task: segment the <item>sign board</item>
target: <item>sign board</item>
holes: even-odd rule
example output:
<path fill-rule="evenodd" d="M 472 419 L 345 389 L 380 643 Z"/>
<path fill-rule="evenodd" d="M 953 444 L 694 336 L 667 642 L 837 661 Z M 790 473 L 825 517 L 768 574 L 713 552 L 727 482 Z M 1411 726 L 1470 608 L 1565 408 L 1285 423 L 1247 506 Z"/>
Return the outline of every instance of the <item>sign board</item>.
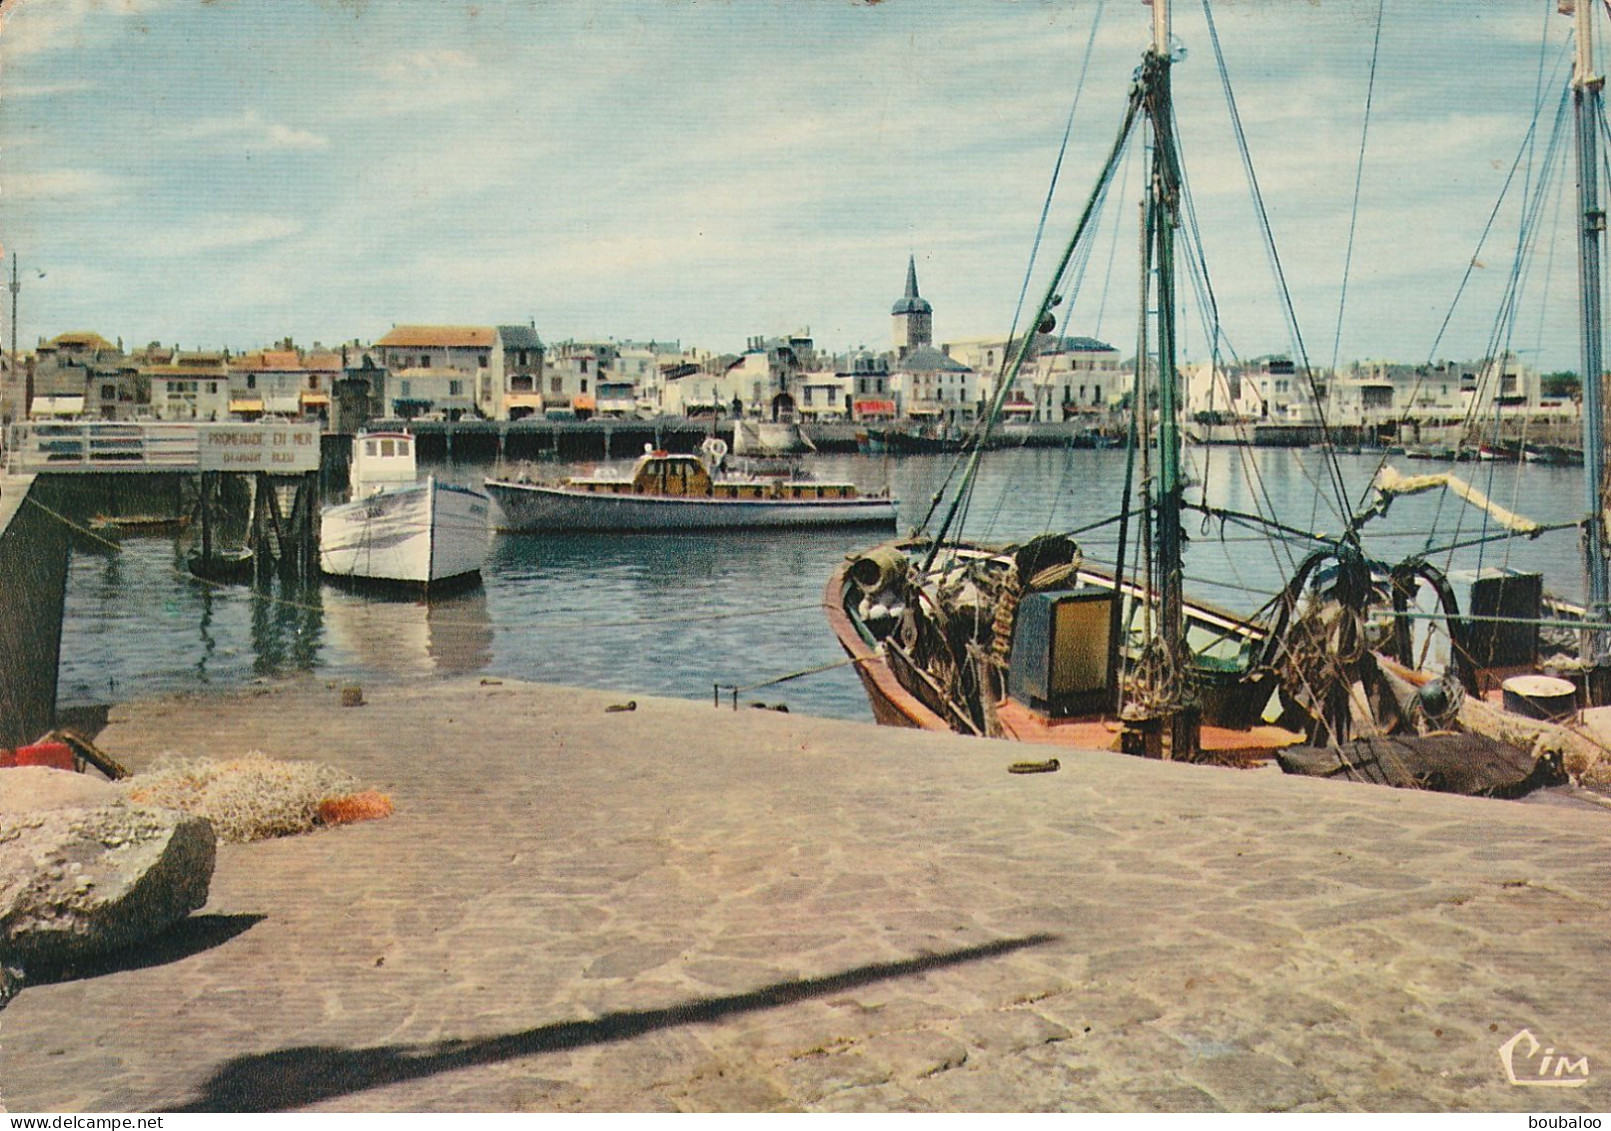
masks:
<path fill-rule="evenodd" d="M 206 424 L 198 427 L 198 469 L 204 471 L 255 472 L 290 474 L 318 471 L 320 463 L 320 426 L 316 423 L 258 422 L 233 424 Z"/>

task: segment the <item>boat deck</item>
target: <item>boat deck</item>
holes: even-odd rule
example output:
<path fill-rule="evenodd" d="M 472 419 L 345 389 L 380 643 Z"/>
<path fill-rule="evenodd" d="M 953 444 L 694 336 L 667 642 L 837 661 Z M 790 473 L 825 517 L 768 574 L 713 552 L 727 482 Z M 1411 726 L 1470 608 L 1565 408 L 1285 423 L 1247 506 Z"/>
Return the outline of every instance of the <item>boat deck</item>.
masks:
<path fill-rule="evenodd" d="M 1119 751 L 1122 722 L 1111 716 L 1085 716 L 1063 719 L 1049 718 L 1014 700 L 1009 699 L 995 707 L 997 718 L 1010 739 L 1027 743 L 1088 750 Z M 1265 725 L 1236 729 L 1205 725 L 1200 729 L 1200 749 L 1205 752 L 1220 755 L 1237 755 L 1245 758 L 1268 759 L 1278 750 L 1303 743 L 1303 736 L 1279 727 Z"/>

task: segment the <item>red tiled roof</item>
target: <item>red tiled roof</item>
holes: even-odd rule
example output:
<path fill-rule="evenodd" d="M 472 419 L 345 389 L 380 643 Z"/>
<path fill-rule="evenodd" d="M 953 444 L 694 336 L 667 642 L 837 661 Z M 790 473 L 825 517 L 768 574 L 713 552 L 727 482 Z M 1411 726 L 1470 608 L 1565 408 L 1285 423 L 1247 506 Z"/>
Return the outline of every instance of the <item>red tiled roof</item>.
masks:
<path fill-rule="evenodd" d="M 255 371 L 300 372 L 307 368 L 302 362 L 295 351 L 271 350 L 260 350 L 249 354 L 243 354 L 231 360 L 231 367 L 237 371 Z"/>
<path fill-rule="evenodd" d="M 62 348 L 71 348 L 105 350 L 114 350 L 115 346 L 96 333 L 88 331 L 71 331 L 59 335 L 46 344 Z"/>
<path fill-rule="evenodd" d="M 466 347 L 489 348 L 493 345 L 496 334 L 495 328 L 487 326 L 443 326 L 407 325 L 394 327 L 389 333 L 375 343 L 377 347 L 421 348 L 436 347 Z"/>
<path fill-rule="evenodd" d="M 266 350 L 261 353 L 263 370 L 280 371 L 298 371 L 304 368 L 301 360 L 295 351 L 273 350 Z"/>
<path fill-rule="evenodd" d="M 303 360 L 303 368 L 312 371 L 328 371 L 333 372 L 342 370 L 342 361 L 340 355 L 329 351 L 310 352 Z"/>

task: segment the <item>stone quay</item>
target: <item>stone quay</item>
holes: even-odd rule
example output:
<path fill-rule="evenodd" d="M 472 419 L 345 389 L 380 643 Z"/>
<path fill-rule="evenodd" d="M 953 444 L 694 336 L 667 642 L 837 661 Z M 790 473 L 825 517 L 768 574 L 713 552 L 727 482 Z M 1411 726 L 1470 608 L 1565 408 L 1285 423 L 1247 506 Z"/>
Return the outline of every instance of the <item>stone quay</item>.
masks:
<path fill-rule="evenodd" d="M 1503 802 L 1071 751 L 1057 773 L 1011 775 L 1012 745 L 694 702 L 612 694 L 488 679 L 365 688 L 362 707 L 343 707 L 341 688 L 308 678 L 213 696 L 182 696 L 117 707 L 100 744 L 138 770 L 164 752 L 225 758 L 251 751 L 330 762 L 394 798 L 392 818 L 220 849 L 208 906 L 158 940 L 90 967 L 34 978 L 0 1015 L 0 1098 L 13 1111 L 445 1111 L 1604 1110 L 1611 1106 L 1611 1021 L 1603 990 L 1611 947 L 1611 812 L 1559 795 Z"/>

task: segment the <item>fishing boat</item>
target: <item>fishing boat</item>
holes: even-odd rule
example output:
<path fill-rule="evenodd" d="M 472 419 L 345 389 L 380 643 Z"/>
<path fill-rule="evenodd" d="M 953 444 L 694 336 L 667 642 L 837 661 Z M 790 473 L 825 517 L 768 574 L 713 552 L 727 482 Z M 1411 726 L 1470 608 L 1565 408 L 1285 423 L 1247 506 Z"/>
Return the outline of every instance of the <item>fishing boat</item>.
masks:
<path fill-rule="evenodd" d="M 477 580 L 489 546 L 489 499 L 485 494 L 466 487 L 441 482 L 434 476 L 417 479 L 414 438 L 404 433 L 375 432 L 354 437 L 350 473 L 351 501 L 325 509 L 321 517 L 320 566 L 326 578 L 357 583 L 373 583 L 430 589 Z"/>
<path fill-rule="evenodd" d="M 639 457 L 628 475 L 573 476 L 557 483 L 534 482 L 527 476 L 486 480 L 485 489 L 497 505 L 496 528 L 507 531 L 653 531 L 877 525 L 893 527 L 898 504 L 887 492 L 865 496 L 854 484 L 805 478 L 726 474 L 722 468 L 728 449 L 723 441 L 711 437 L 695 455 L 648 449 Z"/>
<path fill-rule="evenodd" d="M 1151 598 L 1141 587 L 1085 563 L 1073 540 L 1051 536 L 1009 549 L 957 543 L 935 557 L 936 544 L 920 539 L 895 541 L 849 557 L 830 579 L 823 602 L 830 625 L 858 671 L 875 717 L 882 724 L 1092 749 L 1114 746 L 1161 757 L 1166 734 L 1153 724 L 1126 728 L 1112 709 L 1118 658 L 1145 648 L 1137 616 Z M 1276 685 L 1249 670 L 1268 639 L 1265 631 L 1249 620 L 1203 603 L 1183 605 L 1183 626 L 1204 695 L 1197 744 L 1220 759 L 1257 756 L 1304 742 L 1302 733 L 1264 723 L 1260 716 Z M 922 607 L 943 610 L 938 617 L 906 613 Z"/>
<path fill-rule="evenodd" d="M 966 453 L 947 508 L 936 498 L 934 533 L 850 555 L 829 579 L 823 598 L 828 623 L 861 679 L 877 722 L 1044 744 L 1242 765 L 1270 759 L 1292 772 L 1510 797 L 1564 778 L 1563 757 L 1574 745 L 1562 721 L 1596 681 L 1533 683 L 1541 622 L 1569 623 L 1565 607 L 1544 602 L 1536 575 L 1454 577 L 1415 557 L 1393 567 L 1366 552 L 1363 529 L 1395 496 L 1433 486 L 1379 478 L 1372 508 L 1357 514 L 1329 444 L 1321 448 L 1346 530 L 1330 535 L 1297 530 L 1274 518 L 1185 501 L 1181 443 L 1182 387 L 1176 360 L 1176 239 L 1195 239 L 1194 225 L 1181 222 L 1188 193 L 1173 132 L 1170 4 L 1151 0 L 1152 32 L 1118 136 L 1030 325 L 1045 328 L 1072 284 L 1067 270 L 1085 248 L 1116 170 L 1135 134 L 1147 134 L 1149 170 L 1142 219 L 1142 302 L 1125 487 L 1111 515 L 1093 514 L 1079 529 L 1117 528 L 1117 554 L 1111 563 L 1090 562 L 1071 532 L 1013 545 L 970 544 L 959 534 L 985 442 Z M 1255 617 L 1238 617 L 1184 595 L 1183 516 L 1190 509 L 1310 546 L 1273 599 Z M 1015 352 L 1001 372 L 983 429 L 992 429 L 1031 353 L 1032 334 L 1008 335 Z M 1603 547 L 1591 539 L 1588 627 L 1607 618 Z M 1493 539 L 1542 533 L 1462 484 L 1465 499 L 1501 520 Z M 1590 468 L 1590 529 L 1604 525 L 1597 498 L 1604 471 Z M 1444 633 L 1445 663 L 1432 669 L 1424 663 L 1433 630 Z M 1595 244 L 1598 203 L 1588 199 L 1582 209 Z M 1579 86 L 1579 102 L 1599 101 L 1598 79 Z M 1585 666 L 1604 672 L 1605 651 L 1597 643 Z M 1267 224 L 1261 231 L 1271 263 L 1280 262 Z M 1584 373 L 1600 374 L 1598 352 L 1585 355 Z M 1312 370 L 1299 350 L 1298 374 L 1312 381 Z M 1598 293 L 1584 302 L 1598 320 Z M 1138 452 L 1149 464 L 1133 476 Z M 1460 493 L 1448 476 L 1436 485 Z"/>
<path fill-rule="evenodd" d="M 875 450 L 889 454 L 916 455 L 954 454 L 964 451 L 969 442 L 969 437 L 960 431 L 946 428 L 924 428 L 914 429 L 892 428 L 876 429 L 870 427 L 867 431 L 869 442 L 879 445 Z"/>

